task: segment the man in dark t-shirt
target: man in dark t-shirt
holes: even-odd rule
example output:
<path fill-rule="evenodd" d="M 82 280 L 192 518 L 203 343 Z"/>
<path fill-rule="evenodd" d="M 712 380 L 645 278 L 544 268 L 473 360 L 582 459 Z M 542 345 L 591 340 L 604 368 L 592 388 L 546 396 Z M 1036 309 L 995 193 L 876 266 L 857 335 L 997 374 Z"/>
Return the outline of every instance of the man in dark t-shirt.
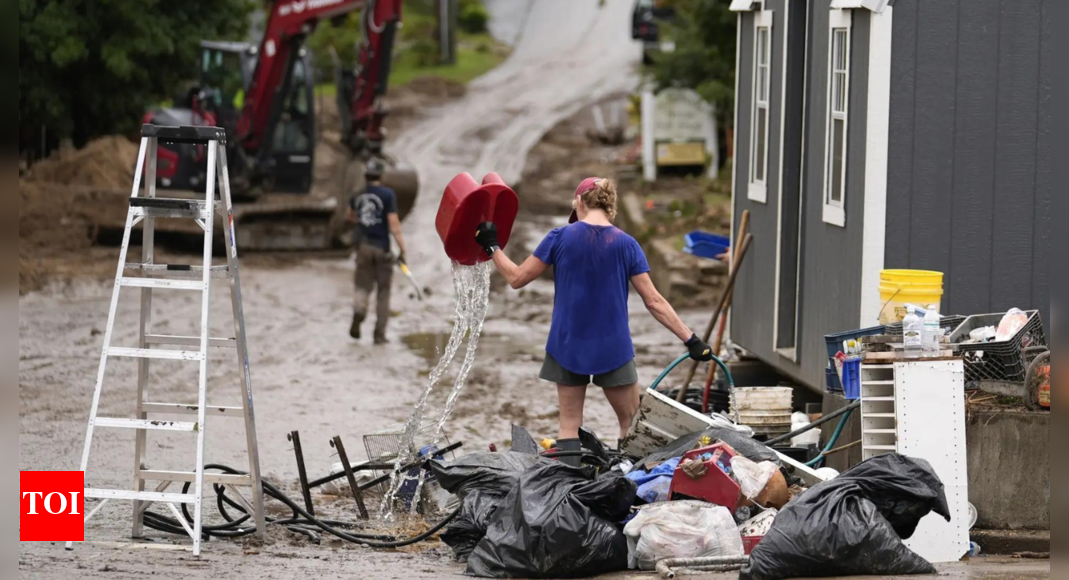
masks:
<path fill-rule="evenodd" d="M 374 332 L 374 344 L 387 343 L 386 328 L 389 317 L 390 290 L 394 263 L 404 261 L 405 247 L 401 231 L 395 192 L 390 188 L 383 186 L 381 181 L 385 166 L 380 160 L 374 159 L 368 162 L 365 172 L 367 186 L 363 192 L 352 196 L 347 219 L 354 224 L 354 244 L 357 255 L 355 282 L 356 291 L 350 335 L 355 339 L 360 339 L 360 326 L 366 317 L 370 295 L 377 287 L 376 322 Z M 395 258 L 391 251 L 390 237 L 391 233 L 398 244 L 399 255 Z"/>

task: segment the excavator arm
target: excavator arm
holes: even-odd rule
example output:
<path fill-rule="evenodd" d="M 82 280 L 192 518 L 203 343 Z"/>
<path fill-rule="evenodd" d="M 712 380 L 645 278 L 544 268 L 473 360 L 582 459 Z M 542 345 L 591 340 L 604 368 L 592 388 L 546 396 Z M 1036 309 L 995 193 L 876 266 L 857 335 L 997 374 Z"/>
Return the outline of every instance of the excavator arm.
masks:
<path fill-rule="evenodd" d="M 314 30 L 320 21 L 337 17 L 361 9 L 374 0 L 278 0 L 272 4 L 264 35 L 259 46 L 257 63 L 249 86 L 245 95 L 243 110 L 236 129 L 237 138 L 246 152 L 262 152 L 270 141 L 270 130 L 275 124 L 280 113 L 280 102 L 287 91 L 294 62 L 304 41 Z"/>
<path fill-rule="evenodd" d="M 371 153 L 380 154 L 384 133 L 382 126 L 385 111 L 380 98 L 386 94 L 395 39 L 402 20 L 402 0 L 367 0 L 368 4 L 362 19 L 362 39 L 359 49 L 353 94 L 350 108 L 352 124 L 349 128 L 349 145 L 356 153 L 366 149 Z"/>
<path fill-rule="evenodd" d="M 258 52 L 258 61 L 245 97 L 242 113 L 236 128 L 237 139 L 247 153 L 263 158 L 269 148 L 271 129 L 276 125 L 281 109 L 281 100 L 288 91 L 294 62 L 305 39 L 322 20 L 335 18 L 363 8 L 362 36 L 352 92 L 353 98 L 347 116 L 353 121 L 347 129 L 347 141 L 356 151 L 371 143 L 373 149 L 381 144 L 383 111 L 380 98 L 386 91 L 394 40 L 401 21 L 401 0 L 279 0 L 273 4 Z"/>

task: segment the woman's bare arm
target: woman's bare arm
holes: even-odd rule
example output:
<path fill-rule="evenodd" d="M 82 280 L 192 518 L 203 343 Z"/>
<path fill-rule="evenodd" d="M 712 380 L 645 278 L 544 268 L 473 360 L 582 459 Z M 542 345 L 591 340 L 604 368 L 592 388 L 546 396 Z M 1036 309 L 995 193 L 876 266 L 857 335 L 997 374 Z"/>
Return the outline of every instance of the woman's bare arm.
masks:
<path fill-rule="evenodd" d="M 515 264 L 502 250 L 498 249 L 493 254 L 492 260 L 498 270 L 513 289 L 520 289 L 539 277 L 549 266 L 533 255 L 529 257 L 520 265 Z"/>
<path fill-rule="evenodd" d="M 642 298 L 647 309 L 655 319 L 672 332 L 682 341 L 686 341 L 693 336 L 693 332 L 680 318 L 673 308 L 655 287 L 648 273 L 644 273 L 631 278 L 632 284 Z"/>

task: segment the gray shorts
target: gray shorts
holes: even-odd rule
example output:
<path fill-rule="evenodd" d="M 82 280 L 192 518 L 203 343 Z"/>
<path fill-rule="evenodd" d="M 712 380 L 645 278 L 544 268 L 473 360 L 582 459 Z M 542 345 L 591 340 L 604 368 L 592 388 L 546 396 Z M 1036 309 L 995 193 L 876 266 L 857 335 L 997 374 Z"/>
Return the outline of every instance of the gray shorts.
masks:
<path fill-rule="evenodd" d="M 564 368 L 547 352 L 539 375 L 540 379 L 566 386 L 587 386 L 592 382 L 597 386 L 605 388 L 628 386 L 638 382 L 637 370 L 633 359 L 619 368 L 605 373 L 594 375 L 586 375 L 575 373 Z"/>

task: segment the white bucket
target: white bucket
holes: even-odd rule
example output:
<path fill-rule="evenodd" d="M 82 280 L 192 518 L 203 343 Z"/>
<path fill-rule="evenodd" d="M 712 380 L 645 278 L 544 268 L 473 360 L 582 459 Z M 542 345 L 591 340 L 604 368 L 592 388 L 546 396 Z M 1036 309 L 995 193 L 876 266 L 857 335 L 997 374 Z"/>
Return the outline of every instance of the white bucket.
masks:
<path fill-rule="evenodd" d="M 754 428 L 755 432 L 766 434 L 776 434 L 789 432 L 792 424 L 792 413 L 793 389 L 789 387 L 742 387 L 733 390 L 731 396 L 731 415 L 737 414 L 740 423 Z"/>

